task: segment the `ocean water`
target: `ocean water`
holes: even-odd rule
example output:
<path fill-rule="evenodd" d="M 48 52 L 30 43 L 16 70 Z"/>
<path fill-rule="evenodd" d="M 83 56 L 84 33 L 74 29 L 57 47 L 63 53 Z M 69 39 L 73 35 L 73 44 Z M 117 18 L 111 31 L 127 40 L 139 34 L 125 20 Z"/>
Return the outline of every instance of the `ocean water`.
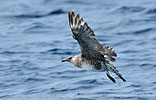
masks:
<path fill-rule="evenodd" d="M 13 0 L 1 0 L 0 3 L 0 57 L 0 100 L 107 100 L 156 100 L 156 0 L 85 0 Z M 75 55 L 81 53 L 78 43 L 73 38 L 68 23 L 68 11 L 70 11 L 72 10 L 81 15 L 88 24 L 94 31 L 96 35 L 95 38 L 103 45 L 111 45 L 118 54 L 117 60 L 113 63 L 128 82 L 122 82 L 116 75 L 112 73 L 112 76 L 116 79 L 117 83 L 115 84 L 106 77 L 105 73 L 91 72 L 77 68 L 69 63 L 62 63 L 61 60 L 71 55 Z"/>

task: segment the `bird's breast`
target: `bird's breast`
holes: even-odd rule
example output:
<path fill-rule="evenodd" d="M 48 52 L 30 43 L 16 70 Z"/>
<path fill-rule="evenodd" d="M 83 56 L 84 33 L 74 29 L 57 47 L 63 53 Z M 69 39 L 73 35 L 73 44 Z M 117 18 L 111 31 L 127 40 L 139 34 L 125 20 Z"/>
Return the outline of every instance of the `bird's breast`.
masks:
<path fill-rule="evenodd" d="M 97 67 L 97 66 L 89 64 L 83 63 L 82 63 L 80 67 L 83 69 L 90 71 L 97 72 L 101 72 L 105 71 L 105 67 L 103 65 L 100 69 L 98 68 Z"/>

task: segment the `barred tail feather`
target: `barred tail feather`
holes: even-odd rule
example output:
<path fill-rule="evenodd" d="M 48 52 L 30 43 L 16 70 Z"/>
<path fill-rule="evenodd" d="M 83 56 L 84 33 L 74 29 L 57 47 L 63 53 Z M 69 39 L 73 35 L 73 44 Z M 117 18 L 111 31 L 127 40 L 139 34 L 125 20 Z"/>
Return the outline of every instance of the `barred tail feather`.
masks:
<path fill-rule="evenodd" d="M 110 76 L 109 72 L 107 70 L 106 74 L 109 79 L 113 82 L 116 83 L 115 79 L 114 78 Z"/>
<path fill-rule="evenodd" d="M 124 81 L 122 82 L 126 82 L 126 81 L 119 72 L 116 67 L 115 67 L 111 64 L 106 64 L 109 71 L 113 72 L 122 80 Z"/>
<path fill-rule="evenodd" d="M 112 50 L 113 48 L 109 48 L 109 46 L 106 46 L 104 47 L 104 56 L 106 61 L 111 61 L 114 62 L 115 61 L 115 58 L 113 58 L 117 56 L 117 54 Z M 113 57 L 113 56 L 115 56 Z"/>

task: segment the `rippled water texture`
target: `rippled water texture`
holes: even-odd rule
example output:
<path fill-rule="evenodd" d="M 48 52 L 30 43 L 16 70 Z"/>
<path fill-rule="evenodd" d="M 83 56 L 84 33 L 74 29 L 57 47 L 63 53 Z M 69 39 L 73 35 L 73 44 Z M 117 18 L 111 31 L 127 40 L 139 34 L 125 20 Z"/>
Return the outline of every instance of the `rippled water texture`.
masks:
<path fill-rule="evenodd" d="M 23 100 L 61 100 L 105 100 L 103 99 L 112 100 L 156 100 L 156 0 L 87 0 L 13 0 L 1 0 L 0 3 L 0 57 L 0 99 Z M 117 60 L 114 64 L 128 81 L 124 84 L 116 75 L 112 74 L 118 82 L 116 84 L 112 83 L 106 76 L 105 73 L 89 72 L 75 67 L 69 63 L 62 63 L 61 59 L 65 58 L 71 55 L 80 54 L 80 49 L 78 43 L 72 38 L 70 29 L 68 23 L 68 17 L 67 13 L 69 10 L 73 10 L 77 13 L 79 13 L 94 31 L 96 35 L 96 39 L 103 45 L 109 45 L 114 48 L 118 55 Z"/>

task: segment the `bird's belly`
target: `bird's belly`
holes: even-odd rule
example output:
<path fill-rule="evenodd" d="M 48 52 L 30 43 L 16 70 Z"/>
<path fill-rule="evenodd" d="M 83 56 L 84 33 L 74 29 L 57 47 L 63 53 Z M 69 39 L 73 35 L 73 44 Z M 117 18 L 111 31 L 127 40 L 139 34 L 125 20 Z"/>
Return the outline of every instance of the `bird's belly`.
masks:
<path fill-rule="evenodd" d="M 106 68 L 102 67 L 99 69 L 98 69 L 93 65 L 86 64 L 82 64 L 81 67 L 81 68 L 89 71 L 98 72 L 102 72 L 106 70 L 104 69 Z"/>

